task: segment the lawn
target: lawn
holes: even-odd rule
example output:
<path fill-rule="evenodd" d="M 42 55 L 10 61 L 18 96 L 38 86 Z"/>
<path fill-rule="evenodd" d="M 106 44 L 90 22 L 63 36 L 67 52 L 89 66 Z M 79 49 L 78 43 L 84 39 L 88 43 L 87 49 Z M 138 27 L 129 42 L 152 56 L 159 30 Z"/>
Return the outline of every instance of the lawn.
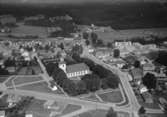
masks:
<path fill-rule="evenodd" d="M 9 76 L 0 76 L 0 83 L 1 83 L 8 79 Z"/>
<path fill-rule="evenodd" d="M 27 109 L 27 112 L 29 112 L 33 114 L 34 116 L 35 117 L 49 117 L 49 115 L 51 112 L 51 110 L 44 108 L 44 105 L 45 101 L 43 100 L 39 100 L 35 99 L 30 105 Z"/>
<path fill-rule="evenodd" d="M 30 83 L 31 82 L 39 81 L 43 79 L 41 77 L 33 77 L 32 75 L 30 78 L 29 76 L 24 76 L 24 77 L 17 77 L 17 76 L 16 77 L 13 77 L 10 79 L 5 83 L 7 87 L 12 87 L 13 85 L 12 85 L 12 81 L 14 79 L 14 82 L 16 85 L 22 84 L 22 83 Z M 17 77 L 17 78 L 16 78 Z"/>
<path fill-rule="evenodd" d="M 88 96 L 83 98 L 85 99 L 94 101 L 98 101 L 100 100 L 96 97 L 94 93 L 92 93 Z"/>
<path fill-rule="evenodd" d="M 106 117 L 107 111 L 106 110 L 102 110 L 98 109 L 99 110 L 95 110 L 83 113 L 78 116 L 80 117 Z"/>
<path fill-rule="evenodd" d="M 101 99 L 106 102 L 118 103 L 122 101 L 123 101 L 123 99 L 122 95 L 120 91 L 114 91 L 110 92 L 101 94 L 98 94 Z"/>
<path fill-rule="evenodd" d="M 35 83 L 30 85 L 20 86 L 22 87 L 17 87 L 17 89 L 28 90 L 36 91 L 39 92 L 50 93 L 59 94 L 63 94 L 60 89 L 59 89 L 55 91 L 53 91 L 49 88 L 47 83 L 46 82 L 43 82 L 39 83 Z"/>
<path fill-rule="evenodd" d="M 130 117 L 129 113 L 123 112 L 117 112 L 118 117 Z"/>
<path fill-rule="evenodd" d="M 10 78 L 10 80 L 9 78 L 7 82 L 5 82 L 5 85 L 8 87 L 12 87 L 13 85 L 12 86 L 12 81 L 15 77 L 14 76 Z"/>
<path fill-rule="evenodd" d="M 68 104 L 64 110 L 62 111 L 62 115 L 70 113 L 78 110 L 81 109 L 81 106 L 76 105 Z"/>
<path fill-rule="evenodd" d="M 41 73 L 42 73 L 42 71 L 40 67 L 38 66 L 32 66 L 28 67 L 23 67 L 18 70 L 17 75 L 37 75 Z"/>
<path fill-rule="evenodd" d="M 38 76 L 37 77 L 33 76 L 35 77 L 31 76 L 32 77 L 27 76 L 29 77 L 26 76 L 24 77 L 17 77 L 14 81 L 15 85 L 17 85 L 27 83 L 38 81 L 43 80 L 43 78 Z"/>
<path fill-rule="evenodd" d="M 150 113 L 146 114 L 148 117 L 166 117 L 167 115 L 163 114 L 148 114 Z"/>
<path fill-rule="evenodd" d="M 145 107 L 155 109 L 160 109 L 160 108 L 157 101 L 155 99 L 154 102 L 150 104 L 143 102 L 142 98 L 140 97 L 142 96 L 136 95 L 137 98 L 139 103 L 140 104 Z"/>

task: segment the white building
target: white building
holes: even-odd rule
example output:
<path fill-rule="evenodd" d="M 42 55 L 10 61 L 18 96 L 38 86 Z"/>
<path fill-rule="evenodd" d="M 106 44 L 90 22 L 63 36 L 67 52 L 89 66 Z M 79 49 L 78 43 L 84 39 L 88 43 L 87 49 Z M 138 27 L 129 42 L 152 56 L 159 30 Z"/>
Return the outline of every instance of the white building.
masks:
<path fill-rule="evenodd" d="M 90 74 L 91 72 L 89 68 L 86 64 L 82 63 L 70 65 L 67 66 L 65 62 L 60 62 L 59 64 L 59 68 L 61 68 L 66 74 L 69 79 L 72 79 L 78 77 L 83 76 L 87 74 Z"/>
<path fill-rule="evenodd" d="M 1 110 L 3 111 L 0 111 L 0 117 L 5 117 L 5 111 Z"/>

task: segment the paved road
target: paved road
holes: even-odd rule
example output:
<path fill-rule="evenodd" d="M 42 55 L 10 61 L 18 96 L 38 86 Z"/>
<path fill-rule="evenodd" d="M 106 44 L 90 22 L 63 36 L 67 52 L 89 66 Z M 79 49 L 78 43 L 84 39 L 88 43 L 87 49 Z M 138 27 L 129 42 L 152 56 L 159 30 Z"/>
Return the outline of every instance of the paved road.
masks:
<path fill-rule="evenodd" d="M 94 109 L 103 109 L 107 110 L 112 107 L 115 109 L 113 110 L 127 112 L 132 116 L 132 112 L 134 116 L 134 117 L 138 117 L 138 115 L 137 113 L 140 106 L 137 100 L 132 88 L 129 83 L 127 76 L 127 74 L 122 72 L 118 69 L 114 67 L 112 67 L 95 58 L 94 56 L 87 54 L 86 53 L 86 57 L 88 57 L 94 61 L 95 62 L 102 65 L 103 66 L 108 69 L 115 73 L 119 76 L 124 89 L 130 103 L 125 106 L 119 106 L 121 107 L 114 105 L 116 104 L 110 103 L 104 103 L 92 101 L 85 100 L 74 97 L 69 97 L 56 94 L 49 93 L 45 93 L 33 91 L 21 90 L 18 89 L 14 90 L 6 90 L 6 93 L 22 95 L 23 96 L 32 96 L 38 99 L 47 100 L 54 100 L 67 103 L 69 104 L 80 105 L 80 106 L 88 108 L 89 110 Z M 45 68 L 39 58 L 37 56 L 37 60 L 42 68 L 42 69 L 44 72 L 45 80 L 49 82 L 50 78 L 47 73 Z M 73 115 L 73 116 L 79 114 L 83 112 L 88 111 L 88 110 L 83 109 L 80 110 L 76 112 L 72 112 L 71 114 L 64 115 L 64 117 L 69 117 Z M 158 112 L 158 109 L 157 111 L 150 109 L 148 109 L 148 111 L 153 112 Z"/>
<path fill-rule="evenodd" d="M 100 60 L 98 59 L 94 56 L 89 54 L 88 50 L 84 45 L 84 50 L 82 56 L 86 57 L 92 60 L 98 64 L 102 65 L 102 66 L 111 71 L 119 76 L 121 83 L 125 91 L 127 98 L 128 96 L 129 104 L 131 106 L 127 107 L 132 110 L 130 111 L 133 112 L 134 116 L 137 117 L 138 117 L 138 114 L 137 114 L 140 107 L 141 107 L 140 104 L 139 104 L 137 99 L 131 86 L 129 82 L 128 73 L 125 73 L 121 71 L 117 68 L 113 66 L 111 66 L 107 64 L 106 64 Z M 162 111 L 158 109 L 159 110 L 155 109 L 146 109 L 148 113 L 162 113 Z"/>
<path fill-rule="evenodd" d="M 13 94 L 25 96 L 32 96 L 38 99 L 45 100 L 54 100 L 62 102 L 67 102 L 65 103 L 71 104 L 83 106 L 88 107 L 95 109 L 103 109 L 107 110 L 111 107 L 115 107 L 115 104 L 107 103 L 102 103 L 93 101 L 83 100 L 78 98 L 72 97 L 68 97 L 56 94 L 48 93 L 44 93 L 35 91 L 31 91 L 25 90 L 15 89 L 17 90 L 7 90 L 6 93 L 11 94 Z"/>

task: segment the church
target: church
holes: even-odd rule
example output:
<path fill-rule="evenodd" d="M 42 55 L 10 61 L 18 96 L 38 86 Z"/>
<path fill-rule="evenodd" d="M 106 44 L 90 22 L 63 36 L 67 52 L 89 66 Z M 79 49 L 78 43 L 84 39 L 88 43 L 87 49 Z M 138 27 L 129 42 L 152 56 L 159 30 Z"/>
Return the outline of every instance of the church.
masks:
<path fill-rule="evenodd" d="M 69 79 L 74 80 L 79 80 L 81 76 L 83 76 L 91 73 L 91 72 L 88 66 L 84 63 L 75 64 L 71 65 L 65 65 L 67 64 L 63 61 L 62 61 L 60 62 L 59 63 L 59 68 L 61 68 L 66 74 Z"/>

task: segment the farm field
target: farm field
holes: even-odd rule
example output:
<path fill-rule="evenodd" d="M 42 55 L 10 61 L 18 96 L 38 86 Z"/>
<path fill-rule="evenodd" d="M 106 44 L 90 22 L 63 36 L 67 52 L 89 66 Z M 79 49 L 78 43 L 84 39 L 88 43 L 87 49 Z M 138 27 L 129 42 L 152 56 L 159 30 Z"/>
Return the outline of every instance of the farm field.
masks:
<path fill-rule="evenodd" d="M 100 39 L 101 39 L 105 42 L 111 42 L 115 40 L 130 39 L 138 37 L 148 37 L 153 34 L 158 36 L 161 37 L 167 37 L 167 28 L 149 28 L 151 29 L 147 28 L 149 29 L 131 29 L 121 30 L 117 30 L 110 32 L 96 32 L 99 38 Z"/>
<path fill-rule="evenodd" d="M 38 35 L 42 37 L 48 36 L 47 35 L 47 28 L 42 27 L 30 26 L 24 25 L 20 23 L 19 25 L 18 23 L 18 27 L 12 29 L 12 31 L 11 35 L 22 36 L 27 35 L 31 35 L 35 36 Z"/>

